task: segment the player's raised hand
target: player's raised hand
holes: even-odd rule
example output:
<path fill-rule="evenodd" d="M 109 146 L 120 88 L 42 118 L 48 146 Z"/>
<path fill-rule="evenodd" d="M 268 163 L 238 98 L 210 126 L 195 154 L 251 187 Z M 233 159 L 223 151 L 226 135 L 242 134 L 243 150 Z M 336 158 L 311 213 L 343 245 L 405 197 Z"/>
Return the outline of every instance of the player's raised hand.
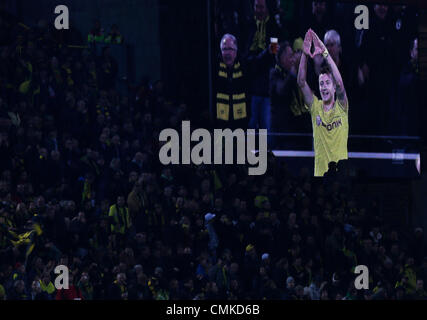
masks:
<path fill-rule="evenodd" d="M 312 57 L 317 56 L 315 55 L 322 54 L 326 49 L 326 47 L 314 31 L 310 29 L 313 42 L 315 49 Z"/>
<path fill-rule="evenodd" d="M 310 50 L 311 49 L 312 41 L 312 36 L 311 29 L 310 29 L 306 32 L 303 44 L 303 53 L 307 55 L 308 56 L 312 57 Z"/>

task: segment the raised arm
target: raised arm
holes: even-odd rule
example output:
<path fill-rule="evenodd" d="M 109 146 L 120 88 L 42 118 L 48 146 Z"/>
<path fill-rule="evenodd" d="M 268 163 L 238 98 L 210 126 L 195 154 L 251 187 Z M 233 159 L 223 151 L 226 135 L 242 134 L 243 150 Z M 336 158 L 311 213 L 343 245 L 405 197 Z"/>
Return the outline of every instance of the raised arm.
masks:
<path fill-rule="evenodd" d="M 248 69 L 250 73 L 257 73 L 261 72 L 266 69 L 269 70 L 271 66 L 275 64 L 275 59 L 274 54 L 273 54 L 271 45 L 263 51 L 257 55 L 251 55 L 247 56 L 245 60 L 246 66 Z"/>
<path fill-rule="evenodd" d="M 305 103 L 310 109 L 313 103 L 313 94 L 310 88 L 307 83 L 306 79 L 307 69 L 307 56 L 311 56 L 310 52 L 311 42 L 312 40 L 310 30 L 306 33 L 303 45 L 303 52 L 301 56 L 299 68 L 297 77 L 297 81 L 298 85 L 302 92 Z"/>
<path fill-rule="evenodd" d="M 313 40 L 315 47 L 315 51 L 314 55 L 322 54 L 331 70 L 336 86 L 336 90 L 337 98 L 342 106 L 348 111 L 348 101 L 341 74 L 334 60 L 333 60 L 326 47 L 314 31 L 311 31 Z"/>

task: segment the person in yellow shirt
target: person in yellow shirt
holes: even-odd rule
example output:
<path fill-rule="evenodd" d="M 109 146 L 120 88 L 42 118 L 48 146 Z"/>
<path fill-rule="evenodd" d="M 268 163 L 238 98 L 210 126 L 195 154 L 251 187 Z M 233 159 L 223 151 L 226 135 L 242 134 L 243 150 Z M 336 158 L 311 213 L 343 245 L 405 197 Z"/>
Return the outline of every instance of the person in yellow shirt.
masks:
<path fill-rule="evenodd" d="M 3 286 L 0 284 L 0 301 L 5 300 L 6 300 L 6 292 Z"/>
<path fill-rule="evenodd" d="M 43 275 L 42 279 L 39 280 L 40 285 L 41 289 L 42 292 L 46 292 L 50 297 L 53 297 L 54 293 L 55 293 L 56 289 L 54 285 L 51 281 L 50 275 L 47 273 Z"/>
<path fill-rule="evenodd" d="M 313 131 L 315 159 L 315 165 L 314 176 L 319 177 L 323 176 L 328 170 L 328 164 L 332 162 L 338 163 L 341 160 L 348 159 L 347 145 L 349 128 L 348 119 L 348 113 L 349 107 L 348 100 L 341 75 L 334 61 L 323 43 L 316 34 L 315 32 L 310 29 L 306 33 L 303 45 L 303 53 L 301 57 L 297 81 L 303 95 L 304 101 L 311 115 Z M 308 85 L 306 80 L 307 66 L 307 56 L 313 57 L 319 54 L 323 54 L 326 66 L 319 75 L 319 89 L 321 96 L 321 100 L 316 97 Z M 312 42 L 314 45 L 314 53 L 311 53 Z"/>
<path fill-rule="evenodd" d="M 121 195 L 117 197 L 117 203 L 111 206 L 109 212 L 109 216 L 111 220 L 111 225 L 110 223 L 112 233 L 124 235 L 128 231 L 132 225 L 131 219 L 128 207 L 125 206 L 124 196 Z"/>

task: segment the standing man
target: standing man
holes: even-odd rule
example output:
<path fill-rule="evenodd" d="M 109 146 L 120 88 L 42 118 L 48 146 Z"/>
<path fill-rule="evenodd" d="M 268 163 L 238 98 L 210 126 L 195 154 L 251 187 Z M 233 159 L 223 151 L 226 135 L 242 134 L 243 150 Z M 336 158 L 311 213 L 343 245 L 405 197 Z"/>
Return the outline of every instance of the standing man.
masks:
<path fill-rule="evenodd" d="M 239 58 L 237 40 L 232 34 L 225 34 L 220 41 L 221 56 L 214 74 L 214 102 L 215 109 L 214 113 L 215 123 L 217 128 L 227 128 L 234 129 L 238 128 L 247 129 L 248 125 L 250 109 L 248 111 L 249 101 L 248 78 L 262 68 L 267 68 L 270 64 L 274 63 L 274 57 L 271 47 L 263 51 L 259 55 L 249 57 L 243 60 Z"/>
<path fill-rule="evenodd" d="M 337 163 L 341 160 L 348 159 L 347 145 L 349 128 L 348 121 L 348 101 L 341 75 L 334 61 L 323 43 L 313 30 L 309 29 L 305 36 L 297 80 L 305 102 L 311 115 L 313 131 L 315 159 L 315 170 L 314 174 L 316 177 L 323 176 L 328 170 L 328 163 L 333 162 Z M 313 57 L 321 53 L 326 63 L 326 67 L 320 72 L 319 79 L 319 89 L 321 96 L 321 101 L 316 97 L 308 85 L 306 80 L 307 66 L 307 56 Z M 314 53 L 311 55 L 311 44 L 314 43 Z"/>
<path fill-rule="evenodd" d="M 116 204 L 115 204 L 110 207 L 109 213 L 111 232 L 112 233 L 118 236 L 119 240 L 120 241 L 124 240 L 125 234 L 128 232 L 132 225 L 131 219 L 128 208 L 125 205 L 125 199 L 123 195 L 118 195 Z"/>
<path fill-rule="evenodd" d="M 305 12 L 305 22 L 301 23 L 300 35 L 310 26 L 319 36 L 323 38 L 327 30 L 332 29 L 332 25 L 331 23 L 332 19 L 331 10 L 331 6 L 327 4 L 327 1 L 319 0 L 315 0 L 311 2 L 311 12 Z"/>
<path fill-rule="evenodd" d="M 276 131 L 285 132 L 307 132 L 312 129 L 307 127 L 307 120 L 304 115 L 307 111 L 301 92 L 297 84 L 297 71 L 296 56 L 289 42 L 286 41 L 281 44 L 276 58 L 277 62 L 275 67 L 270 70 L 270 93 L 273 117 L 273 127 Z"/>
<path fill-rule="evenodd" d="M 247 128 L 248 118 L 248 112 L 247 108 L 248 96 L 246 79 L 247 75 L 242 69 L 242 66 L 237 58 L 238 47 L 236 38 L 230 34 L 225 34 L 222 38 L 220 43 L 221 57 L 215 76 L 214 90 L 216 111 L 216 121 L 217 127 L 234 129 L 235 128 Z"/>
<path fill-rule="evenodd" d="M 409 61 L 407 61 L 401 73 L 399 81 L 397 85 L 397 89 L 395 93 L 397 98 L 392 105 L 392 112 L 393 116 L 390 120 L 391 129 L 393 134 L 412 135 L 418 135 L 420 127 L 419 128 L 420 110 L 418 94 L 421 91 L 419 78 L 418 43 L 418 39 L 413 39 L 411 47 L 409 51 Z"/>
<path fill-rule="evenodd" d="M 398 49 L 397 44 L 393 42 L 393 37 L 394 33 L 390 18 L 389 6 L 385 5 L 374 5 L 372 17 L 370 15 L 369 30 L 363 30 L 360 42 L 360 51 L 358 55 L 359 66 L 363 74 L 361 78 L 365 84 L 366 88 L 367 103 L 364 109 L 370 116 L 359 115 L 358 119 L 362 118 L 364 123 L 362 134 L 388 134 L 391 132 L 387 132 L 389 121 L 391 115 L 390 110 L 391 100 L 395 100 L 395 96 L 393 90 L 393 78 L 396 70 L 400 70 L 394 58 Z"/>
<path fill-rule="evenodd" d="M 273 6 L 274 1 L 262 0 L 254 0 L 254 18 L 249 21 L 247 43 L 247 57 L 255 57 L 268 48 L 271 38 L 276 38 L 280 39 L 282 33 L 274 17 Z M 249 128 L 271 130 L 271 106 L 269 94 L 269 83 L 270 69 L 274 66 L 275 62 L 274 59 L 271 63 L 265 66 L 260 66 L 255 74 L 251 78 L 251 92 L 252 96 L 251 103 L 251 116 L 249 124 Z"/>

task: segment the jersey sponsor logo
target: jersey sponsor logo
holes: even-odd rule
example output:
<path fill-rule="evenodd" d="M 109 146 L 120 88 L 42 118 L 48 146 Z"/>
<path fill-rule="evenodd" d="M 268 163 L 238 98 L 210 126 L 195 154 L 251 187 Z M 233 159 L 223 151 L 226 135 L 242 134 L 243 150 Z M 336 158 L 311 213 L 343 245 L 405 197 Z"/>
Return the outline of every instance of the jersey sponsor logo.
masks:
<path fill-rule="evenodd" d="M 338 120 L 326 125 L 327 130 L 330 131 L 340 126 L 342 126 L 342 122 L 340 118 L 339 120 Z"/>
<path fill-rule="evenodd" d="M 333 123 L 326 124 L 322 121 L 321 117 L 318 115 L 316 118 L 316 122 L 317 126 L 321 126 L 320 125 L 326 128 L 328 132 L 340 126 L 342 126 L 342 120 L 340 119 L 337 120 L 332 122 Z"/>

